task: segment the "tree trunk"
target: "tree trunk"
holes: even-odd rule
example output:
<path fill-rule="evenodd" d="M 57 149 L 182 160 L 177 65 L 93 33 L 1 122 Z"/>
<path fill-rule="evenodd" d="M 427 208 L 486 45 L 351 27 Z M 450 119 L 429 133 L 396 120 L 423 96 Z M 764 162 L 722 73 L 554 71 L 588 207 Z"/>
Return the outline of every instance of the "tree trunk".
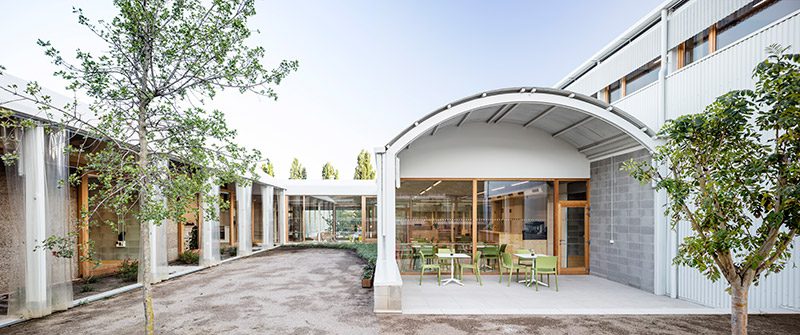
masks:
<path fill-rule="evenodd" d="M 150 248 L 150 232 L 151 226 L 149 222 L 140 223 L 140 241 L 143 252 L 142 259 L 140 263 L 140 268 L 143 274 L 142 278 L 143 290 L 143 303 L 145 319 L 146 334 L 150 335 L 154 334 L 154 312 L 151 287 L 152 278 Z"/>
<path fill-rule="evenodd" d="M 749 286 L 734 283 L 731 286 L 731 335 L 743 335 L 747 334 L 748 312 L 748 292 Z"/>

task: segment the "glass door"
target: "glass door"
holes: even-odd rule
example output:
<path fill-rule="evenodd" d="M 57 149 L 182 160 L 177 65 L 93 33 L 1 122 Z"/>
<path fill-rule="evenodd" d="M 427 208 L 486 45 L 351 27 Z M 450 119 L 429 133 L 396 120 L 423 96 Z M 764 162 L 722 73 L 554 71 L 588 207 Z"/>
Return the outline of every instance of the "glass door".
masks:
<path fill-rule="evenodd" d="M 588 205 L 584 203 L 580 204 L 568 203 L 561 203 L 559 206 L 559 225 L 558 229 L 559 253 L 559 266 L 562 273 L 570 273 L 575 274 L 588 273 L 589 247 Z"/>

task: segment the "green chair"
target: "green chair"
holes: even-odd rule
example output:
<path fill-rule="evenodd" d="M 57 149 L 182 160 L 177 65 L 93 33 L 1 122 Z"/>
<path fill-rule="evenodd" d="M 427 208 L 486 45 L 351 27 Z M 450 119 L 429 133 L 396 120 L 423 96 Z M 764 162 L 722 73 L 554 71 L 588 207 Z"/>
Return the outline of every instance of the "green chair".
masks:
<path fill-rule="evenodd" d="M 493 260 L 498 262 L 500 254 L 499 249 L 497 245 L 486 245 L 483 249 L 482 254 L 483 260 L 484 258 L 488 267 L 489 262 Z"/>
<path fill-rule="evenodd" d="M 419 255 L 422 263 L 421 267 L 419 283 L 420 287 L 422 284 L 422 278 L 426 270 L 437 270 L 437 279 L 438 285 L 441 285 L 441 268 L 439 264 L 435 263 L 428 264 L 426 261 L 426 257 L 422 250 L 420 250 Z"/>
<path fill-rule="evenodd" d="M 517 262 L 517 265 L 521 267 L 532 267 L 533 263 L 533 259 L 525 259 L 519 258 Z M 516 254 L 532 255 L 532 251 L 527 249 L 518 249 L 513 253 Z M 519 272 L 518 270 L 516 274 L 517 280 L 519 280 Z"/>
<path fill-rule="evenodd" d="M 541 275 L 547 275 L 547 284 L 550 285 L 550 276 L 552 273 L 555 277 L 555 287 L 558 292 L 558 267 L 557 256 L 538 256 L 533 266 L 534 272 L 531 276 L 538 274 L 541 280 Z M 538 281 L 534 280 L 536 289 L 538 292 Z"/>
<path fill-rule="evenodd" d="M 424 256 L 432 259 L 434 257 L 435 253 L 435 247 L 429 244 L 425 244 L 420 246 L 418 251 L 417 252 L 418 256 L 420 253 L 425 255 Z M 420 259 L 420 261 L 423 265 L 427 263 L 424 259 Z"/>
<path fill-rule="evenodd" d="M 458 264 L 460 273 L 459 278 L 461 280 L 463 280 L 463 274 L 465 268 L 473 270 L 472 271 L 482 287 L 482 280 L 480 272 L 480 265 L 481 251 L 477 251 L 475 255 L 472 259 L 470 263 Z"/>
<path fill-rule="evenodd" d="M 500 283 L 502 283 L 503 271 L 505 269 L 509 270 L 508 281 L 507 287 L 509 286 L 512 278 L 512 274 L 516 271 L 522 270 L 525 275 L 525 280 L 527 280 L 530 273 L 531 268 L 517 265 L 513 261 L 512 255 L 508 253 L 504 253 L 501 255 L 500 270 Z"/>

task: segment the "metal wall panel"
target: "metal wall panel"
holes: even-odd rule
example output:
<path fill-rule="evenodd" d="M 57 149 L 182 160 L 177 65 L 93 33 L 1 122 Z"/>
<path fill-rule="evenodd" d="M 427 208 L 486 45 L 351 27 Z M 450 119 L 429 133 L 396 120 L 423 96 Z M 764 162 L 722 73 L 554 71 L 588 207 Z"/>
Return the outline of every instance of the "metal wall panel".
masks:
<path fill-rule="evenodd" d="M 565 88 L 565 89 L 588 95 L 591 95 L 615 81 L 620 79 L 631 72 L 650 61 L 660 56 L 660 49 L 659 47 L 661 26 L 657 24 L 641 35 L 637 37 L 627 45 L 578 79 Z"/>
<path fill-rule="evenodd" d="M 667 118 L 674 118 L 686 114 L 700 112 L 717 97 L 731 90 L 753 88 L 752 69 L 767 56 L 765 48 L 774 43 L 793 46 L 791 52 L 800 52 L 800 12 L 797 12 L 743 39 L 668 76 L 667 81 Z M 775 311 L 785 308 L 800 309 L 800 256 L 796 252 L 783 272 L 763 278 L 759 286 L 750 289 L 749 303 L 750 311 Z M 725 291 L 726 286 L 724 278 L 713 284 L 695 269 L 680 267 L 678 275 L 678 294 L 680 298 L 715 307 L 730 308 L 730 297 Z M 679 226 L 679 236 L 680 240 L 692 233 L 687 223 Z M 795 246 L 800 245 L 800 239 L 795 239 Z M 633 111 L 629 108 L 624 110 Z"/>
<path fill-rule="evenodd" d="M 613 103 L 617 107 L 639 120 L 652 129 L 658 132 L 658 113 L 659 91 L 659 84 L 657 81 Z"/>
<path fill-rule="evenodd" d="M 751 313 L 764 312 L 786 312 L 790 309 L 795 310 L 800 309 L 800 250 L 796 247 L 791 258 L 782 272 L 763 277 L 758 286 L 751 287 L 749 294 L 749 309 Z M 730 296 L 725 290 L 728 286 L 724 278 L 720 278 L 717 282 L 711 282 L 696 269 L 685 267 L 679 267 L 678 274 L 678 294 L 679 298 L 712 307 L 721 308 L 730 308 Z M 692 234 L 689 223 L 681 223 L 678 230 L 680 240 Z M 800 243 L 800 238 L 796 238 L 794 242 L 796 246 Z"/>
<path fill-rule="evenodd" d="M 673 48 L 679 44 L 714 24 L 752 1 L 753 0 L 693 0 L 683 5 L 674 11 L 670 17 L 668 32 L 669 49 Z"/>
<path fill-rule="evenodd" d="M 778 43 L 784 46 L 791 46 L 790 52 L 800 52 L 800 10 L 757 32 L 691 64 L 669 75 L 666 80 L 667 100 L 667 119 L 673 119 L 681 115 L 700 112 L 719 96 L 732 90 L 753 88 L 752 69 L 767 56 L 766 48 L 771 44 Z"/>

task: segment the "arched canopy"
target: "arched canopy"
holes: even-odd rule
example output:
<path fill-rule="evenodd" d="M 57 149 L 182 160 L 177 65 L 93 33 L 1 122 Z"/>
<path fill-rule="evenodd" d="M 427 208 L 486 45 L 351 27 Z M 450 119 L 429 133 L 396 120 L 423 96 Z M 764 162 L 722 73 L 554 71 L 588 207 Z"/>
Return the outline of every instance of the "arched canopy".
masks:
<path fill-rule="evenodd" d="M 588 96 L 560 89 L 516 87 L 497 90 L 474 95 L 451 103 L 419 119 L 384 146 L 387 152 L 396 155 L 422 136 L 433 136 L 440 130 L 447 127 L 460 127 L 465 124 L 480 123 L 490 126 L 497 124 L 512 125 L 540 130 L 572 145 L 591 160 L 613 153 L 642 148 L 652 151 L 655 145 L 653 137 L 656 133 L 643 123 L 625 112 L 609 104 Z"/>

